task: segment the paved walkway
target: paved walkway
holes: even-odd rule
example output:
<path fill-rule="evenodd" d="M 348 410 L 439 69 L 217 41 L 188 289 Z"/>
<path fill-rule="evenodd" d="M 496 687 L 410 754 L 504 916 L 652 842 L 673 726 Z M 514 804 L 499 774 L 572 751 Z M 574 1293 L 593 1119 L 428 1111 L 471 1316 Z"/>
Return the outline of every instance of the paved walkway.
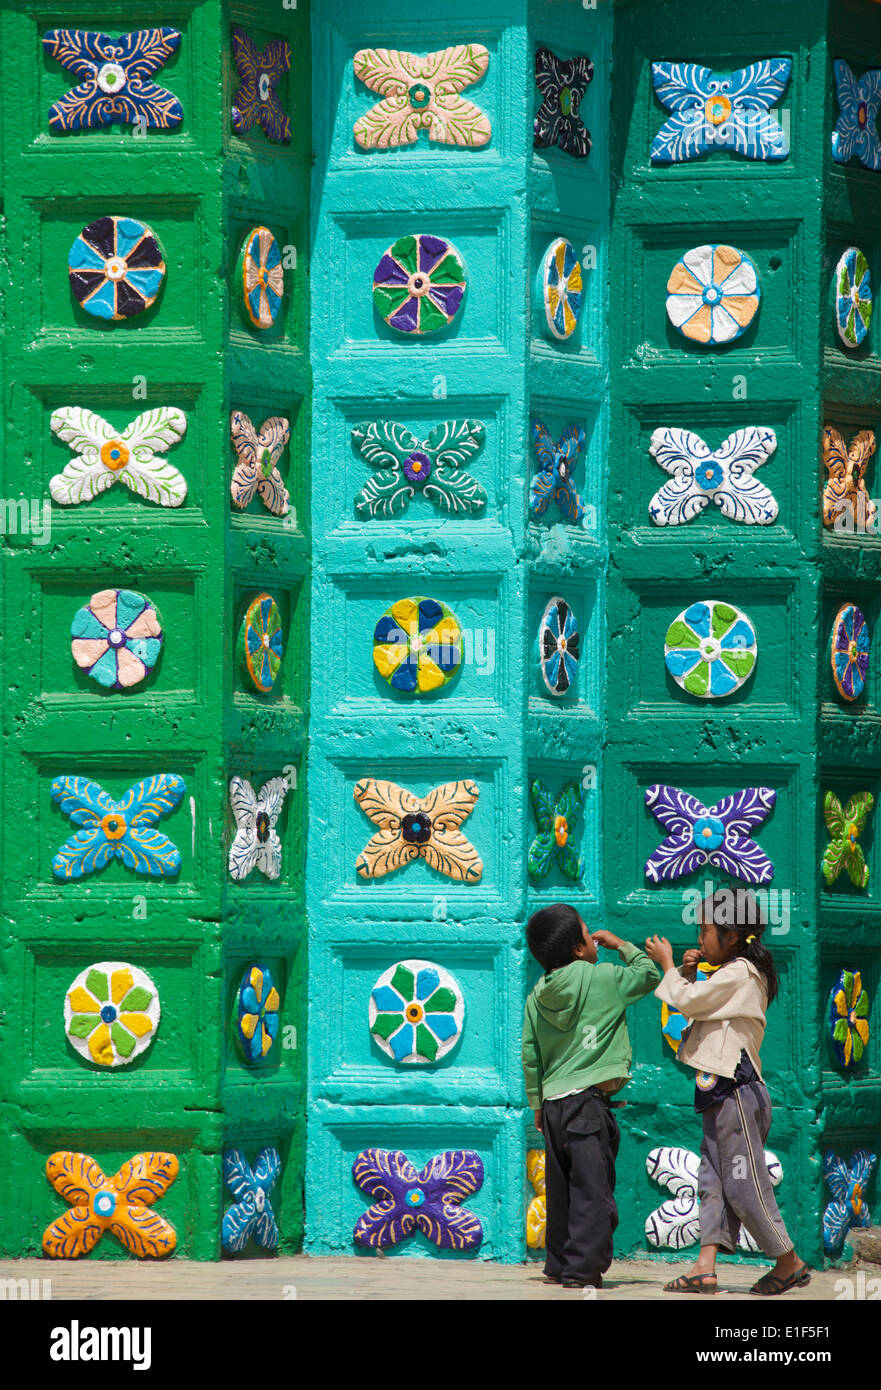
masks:
<path fill-rule="evenodd" d="M 314 1258 L 302 1255 L 290 1258 L 238 1260 L 206 1263 L 178 1260 L 157 1264 L 151 1262 L 30 1259 L 0 1264 L 0 1279 L 39 1280 L 33 1287 L 38 1297 L 46 1279 L 51 1281 L 51 1299 L 95 1300 L 110 1299 L 164 1300 L 209 1299 L 312 1300 L 575 1300 L 586 1297 L 603 1301 L 650 1300 L 724 1302 L 747 1299 L 754 1304 L 788 1303 L 795 1300 L 833 1300 L 849 1297 L 842 1281 L 849 1281 L 850 1297 L 867 1298 L 866 1283 L 879 1273 L 878 1268 L 814 1271 L 810 1285 L 776 1300 L 759 1300 L 747 1291 L 762 1270 L 758 1267 L 720 1264 L 720 1290 L 713 1301 L 703 1295 L 675 1296 L 662 1293 L 662 1283 L 690 1267 L 683 1262 L 615 1260 L 602 1291 L 563 1290 L 543 1283 L 539 1265 L 511 1265 L 402 1257 Z"/>

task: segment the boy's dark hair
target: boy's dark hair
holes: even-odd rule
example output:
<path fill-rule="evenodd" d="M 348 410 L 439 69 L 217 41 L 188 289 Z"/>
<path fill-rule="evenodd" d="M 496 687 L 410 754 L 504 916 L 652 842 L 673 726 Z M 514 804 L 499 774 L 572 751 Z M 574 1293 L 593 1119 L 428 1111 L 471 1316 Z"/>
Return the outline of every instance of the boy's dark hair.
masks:
<path fill-rule="evenodd" d="M 739 935 L 735 955 L 745 957 L 761 972 L 765 979 L 769 1005 L 775 999 L 779 989 L 778 977 L 771 954 L 760 940 L 766 924 L 761 906 L 751 889 L 723 885 L 705 898 L 702 907 L 702 917 L 705 922 L 711 921 L 719 931 L 732 931 Z"/>
<path fill-rule="evenodd" d="M 575 948 L 583 943 L 582 920 L 576 909 L 567 903 L 555 903 L 537 911 L 529 918 L 526 929 L 527 943 L 530 951 L 546 973 L 570 964 L 576 959 Z"/>

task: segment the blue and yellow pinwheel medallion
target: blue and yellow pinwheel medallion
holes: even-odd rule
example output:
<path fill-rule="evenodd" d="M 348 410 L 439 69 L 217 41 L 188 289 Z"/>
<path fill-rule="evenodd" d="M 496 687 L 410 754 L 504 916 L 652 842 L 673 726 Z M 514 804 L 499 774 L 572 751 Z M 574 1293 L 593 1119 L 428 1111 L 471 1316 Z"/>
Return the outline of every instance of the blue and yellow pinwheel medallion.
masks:
<path fill-rule="evenodd" d="M 582 267 L 577 253 L 571 242 L 564 238 L 554 238 L 547 248 L 542 259 L 540 270 L 540 294 L 547 332 L 554 340 L 563 341 L 570 339 L 577 329 L 584 303 Z"/>
<path fill-rule="evenodd" d="M 691 1021 L 678 1009 L 662 1001 L 661 1014 L 661 1032 L 664 1039 L 676 1056 L 679 1049 L 691 1026 Z M 708 978 L 718 967 L 703 961 L 698 964 L 695 976 L 695 981 L 702 981 Z"/>
<path fill-rule="evenodd" d="M 384 612 L 377 622 L 374 632 L 373 660 L 377 670 L 391 688 L 404 694 L 421 695 L 440 689 L 454 679 L 461 667 L 463 658 L 463 635 L 455 615 L 447 605 L 432 598 L 417 596 L 399 600 Z"/>
<path fill-rule="evenodd" d="M 254 964 L 247 969 L 240 982 L 236 996 L 235 1013 L 235 1028 L 237 1040 L 248 1063 L 253 1064 L 261 1062 L 268 1054 L 278 1033 L 280 997 L 269 968 L 260 964 Z"/>

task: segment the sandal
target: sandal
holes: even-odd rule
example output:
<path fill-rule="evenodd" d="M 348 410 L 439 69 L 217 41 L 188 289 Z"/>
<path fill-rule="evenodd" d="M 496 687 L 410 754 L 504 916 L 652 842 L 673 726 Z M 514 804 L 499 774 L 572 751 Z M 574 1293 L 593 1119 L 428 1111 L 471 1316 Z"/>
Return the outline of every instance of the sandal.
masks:
<path fill-rule="evenodd" d="M 750 1289 L 751 1293 L 764 1296 L 775 1296 L 786 1292 L 793 1288 L 805 1286 L 810 1282 L 810 1272 L 807 1265 L 803 1265 L 784 1280 L 770 1271 L 761 1277 Z"/>
<path fill-rule="evenodd" d="M 664 1291 L 673 1292 L 713 1294 L 717 1293 L 717 1275 L 708 1273 L 678 1276 L 676 1279 L 664 1285 Z"/>

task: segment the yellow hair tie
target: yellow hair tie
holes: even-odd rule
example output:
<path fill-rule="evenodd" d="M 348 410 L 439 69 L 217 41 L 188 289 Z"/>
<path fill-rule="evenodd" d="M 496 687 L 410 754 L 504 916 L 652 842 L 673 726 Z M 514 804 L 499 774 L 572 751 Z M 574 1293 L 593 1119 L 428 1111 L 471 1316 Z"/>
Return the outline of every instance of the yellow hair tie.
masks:
<path fill-rule="evenodd" d="M 746 944 L 750 944 L 756 940 L 756 936 L 754 934 L 746 937 Z"/>

